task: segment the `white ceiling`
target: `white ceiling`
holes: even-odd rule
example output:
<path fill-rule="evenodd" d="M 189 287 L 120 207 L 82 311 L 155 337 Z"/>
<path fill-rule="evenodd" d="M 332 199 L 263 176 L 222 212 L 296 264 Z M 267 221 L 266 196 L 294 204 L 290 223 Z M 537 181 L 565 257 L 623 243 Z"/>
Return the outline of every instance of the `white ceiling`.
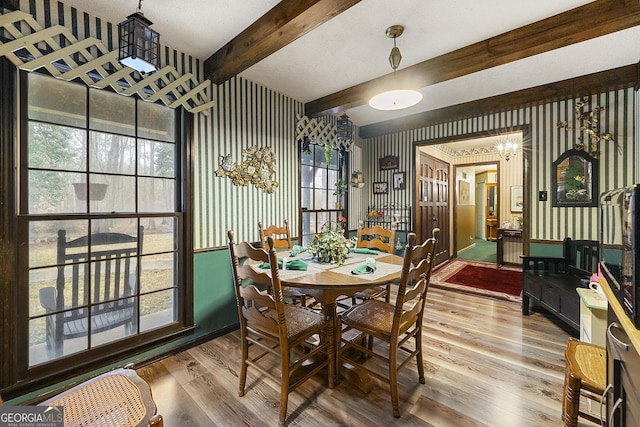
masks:
<path fill-rule="evenodd" d="M 588 3 L 584 0 L 539 0 L 535 2 L 519 0 L 363 0 L 356 5 L 241 73 L 242 77 L 303 102 L 308 102 L 329 94 L 390 73 L 391 69 L 387 59 L 394 42 L 384 34 L 389 25 L 402 24 L 406 31 L 396 42 L 402 53 L 400 69 Z M 396 111 L 377 111 L 367 105 L 347 110 L 348 114 L 356 125 L 360 126 L 553 82 L 635 63 L 640 59 L 640 26 L 622 31 L 420 89 L 424 97 L 421 103 L 408 109 Z M 275 0 L 144 0 L 142 4 L 144 15 L 154 23 L 153 28 L 160 33 L 162 44 L 205 60 L 279 2 Z M 117 24 L 137 9 L 138 0 L 62 0 L 66 4 Z"/>

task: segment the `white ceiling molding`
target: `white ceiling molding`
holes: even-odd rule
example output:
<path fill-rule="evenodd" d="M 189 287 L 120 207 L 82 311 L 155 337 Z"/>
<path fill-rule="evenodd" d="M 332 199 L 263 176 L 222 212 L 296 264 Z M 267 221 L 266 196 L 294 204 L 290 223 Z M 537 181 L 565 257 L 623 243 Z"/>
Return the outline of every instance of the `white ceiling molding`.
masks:
<path fill-rule="evenodd" d="M 311 143 L 322 146 L 328 144 L 337 150 L 341 145 L 347 151 L 351 151 L 351 148 L 353 140 L 343 141 L 339 141 L 337 137 L 337 126 L 332 124 L 328 124 L 315 118 L 310 118 L 306 116 L 301 116 L 297 114 L 296 137 L 296 141 L 301 141 L 306 136 L 309 138 Z"/>
<path fill-rule="evenodd" d="M 68 81 L 79 78 L 89 86 L 99 88 L 110 86 L 118 93 L 129 96 L 135 93 L 143 99 L 152 102 L 160 100 L 166 105 L 173 108 L 181 106 L 193 113 L 201 112 L 206 115 L 214 104 L 208 95 L 209 79 L 201 83 L 189 72 L 181 76 L 173 66 L 166 66 L 154 73 L 143 75 L 118 63 L 118 50 L 111 51 L 98 39 L 91 37 L 78 41 L 67 27 L 57 25 L 46 28 L 41 27 L 30 14 L 20 11 L 14 11 L 0 16 L 0 28 L 7 37 L 14 39 L 4 43 L 0 42 L 0 56 L 4 56 L 20 69 L 28 71 L 44 68 L 54 77 Z"/>

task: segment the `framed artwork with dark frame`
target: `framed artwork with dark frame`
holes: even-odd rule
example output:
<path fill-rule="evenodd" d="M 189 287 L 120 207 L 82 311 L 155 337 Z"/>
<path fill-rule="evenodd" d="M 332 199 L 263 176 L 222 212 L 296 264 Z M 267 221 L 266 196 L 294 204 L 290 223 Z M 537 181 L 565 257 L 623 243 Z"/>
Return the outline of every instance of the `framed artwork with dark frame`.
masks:
<path fill-rule="evenodd" d="M 405 179 L 405 172 L 394 172 L 393 175 L 393 189 L 396 190 L 405 190 L 406 186 Z"/>
<path fill-rule="evenodd" d="M 594 207 L 598 206 L 598 197 L 599 193 L 598 180 L 598 159 L 591 156 L 582 150 L 570 149 L 559 156 L 557 160 L 553 162 L 552 169 L 552 207 Z"/>
<path fill-rule="evenodd" d="M 380 182 L 374 182 L 373 185 L 373 194 L 387 194 L 388 192 L 388 184 L 385 180 Z"/>
<path fill-rule="evenodd" d="M 399 157 L 397 156 L 393 156 L 389 155 L 379 159 L 379 167 L 381 170 L 385 170 L 396 169 L 399 167 Z"/>

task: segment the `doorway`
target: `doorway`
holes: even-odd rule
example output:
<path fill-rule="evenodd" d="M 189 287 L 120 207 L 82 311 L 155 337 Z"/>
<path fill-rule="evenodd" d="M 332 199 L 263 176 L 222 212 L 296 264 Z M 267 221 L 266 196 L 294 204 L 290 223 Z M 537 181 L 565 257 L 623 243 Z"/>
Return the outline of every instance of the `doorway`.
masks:
<path fill-rule="evenodd" d="M 527 157 L 522 150 L 522 143 L 528 132 L 528 127 L 513 129 L 505 129 L 502 133 L 489 136 L 483 135 L 456 140 L 439 140 L 416 146 L 416 191 L 415 208 L 417 233 L 422 228 L 431 230 L 432 225 L 424 219 L 420 223 L 422 205 L 421 188 L 424 184 L 422 176 L 423 161 L 428 157 L 449 166 L 449 180 L 448 185 L 450 201 L 444 205 L 447 212 L 439 211 L 439 215 L 449 219 L 450 226 L 448 234 L 449 245 L 448 250 L 441 248 L 449 256 L 445 260 L 457 257 L 474 257 L 474 247 L 483 255 L 484 259 L 478 259 L 486 262 L 486 255 L 489 250 L 491 262 L 496 262 L 495 249 L 487 249 L 487 243 L 494 247 L 498 230 L 505 222 L 525 224 L 526 205 L 524 211 L 515 213 L 511 210 L 510 197 L 513 187 L 525 188 L 525 200 L 528 193 L 525 177 Z M 509 160 L 499 155 L 497 148 L 500 144 L 504 144 L 507 140 L 518 144 L 518 153 Z M 491 168 L 495 176 L 476 176 L 476 167 L 480 175 Z M 471 218 L 471 221 L 461 221 L 459 217 L 463 213 Z M 463 167 L 474 167 L 466 172 L 466 179 L 461 173 Z M 523 255 L 528 240 L 523 232 Z M 462 184 L 463 199 L 461 204 L 460 181 L 465 181 L 469 184 Z M 418 234 L 419 238 L 430 237 Z M 464 248 L 468 248 L 465 255 Z"/>

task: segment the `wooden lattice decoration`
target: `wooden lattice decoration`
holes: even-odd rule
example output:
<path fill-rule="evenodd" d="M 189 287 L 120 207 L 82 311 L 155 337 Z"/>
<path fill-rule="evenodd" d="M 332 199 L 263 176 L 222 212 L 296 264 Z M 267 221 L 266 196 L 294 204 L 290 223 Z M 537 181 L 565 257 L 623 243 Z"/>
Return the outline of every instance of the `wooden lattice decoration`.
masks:
<path fill-rule="evenodd" d="M 145 100 L 153 102 L 160 100 L 166 105 L 173 108 L 180 106 L 193 113 L 201 112 L 206 115 L 213 104 L 207 93 L 210 82 L 206 80 L 200 84 L 191 73 L 180 75 L 174 67 L 166 66 L 152 74 L 142 75 L 136 71 L 119 63 L 117 50 L 111 51 L 98 39 L 91 37 L 81 40 L 76 39 L 68 28 L 60 25 L 42 28 L 30 14 L 20 11 L 14 11 L 0 16 L 0 56 L 4 56 L 20 69 L 28 71 L 44 68 L 54 77 L 69 81 L 80 77 L 88 86 L 99 88 L 110 86 L 117 92 L 126 95 L 136 94 Z"/>
<path fill-rule="evenodd" d="M 337 126 L 332 124 L 328 124 L 315 118 L 309 118 L 306 116 L 301 116 L 297 115 L 296 136 L 296 140 L 301 141 L 305 136 L 310 139 L 312 143 L 319 145 L 324 145 L 329 144 L 334 148 L 339 148 L 341 144 L 346 151 L 350 151 L 352 140 L 348 141 L 339 141 L 337 137 Z"/>

